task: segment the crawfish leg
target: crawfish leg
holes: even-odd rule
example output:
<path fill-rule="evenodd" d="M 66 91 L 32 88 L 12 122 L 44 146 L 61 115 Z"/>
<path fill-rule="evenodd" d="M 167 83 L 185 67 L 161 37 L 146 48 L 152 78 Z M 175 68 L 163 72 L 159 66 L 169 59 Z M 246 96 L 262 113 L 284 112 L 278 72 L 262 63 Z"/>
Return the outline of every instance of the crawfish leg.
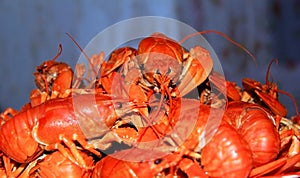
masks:
<path fill-rule="evenodd" d="M 255 168 L 251 170 L 249 177 L 257 177 L 262 176 L 275 170 L 286 164 L 287 159 L 285 158 L 281 158 L 279 159 L 278 159 L 269 163 L 263 165 Z"/>
<path fill-rule="evenodd" d="M 198 163 L 194 162 L 194 161 L 187 158 L 183 158 L 180 162 L 178 166 L 190 177 L 199 177 L 208 178 L 208 174 L 207 176 L 204 171 Z"/>
<path fill-rule="evenodd" d="M 0 118 L 1 118 L 5 121 L 9 120 L 10 118 L 14 116 L 18 113 L 15 109 L 11 108 L 7 108 L 4 112 L 0 114 Z"/>
<path fill-rule="evenodd" d="M 78 134 L 73 134 L 73 140 L 78 142 L 83 148 L 89 151 L 97 156 L 99 156 L 100 158 L 101 154 L 101 153 L 94 149 L 94 147 L 90 144 L 87 143 L 85 139 L 86 138 L 83 138 L 77 135 Z"/>
<path fill-rule="evenodd" d="M 82 147 L 90 151 L 98 156 L 100 155 L 102 155 L 86 143 L 84 139 L 80 138 L 79 138 L 77 134 L 73 134 L 72 140 L 66 137 L 62 134 L 60 134 L 59 137 L 60 141 L 64 143 L 69 149 L 68 149 L 65 147 L 60 143 L 56 143 L 48 145 L 44 148 L 47 150 L 59 150 L 62 154 L 63 155 L 69 159 L 77 165 L 78 165 L 83 168 L 87 169 L 91 169 L 95 168 L 93 166 L 91 167 L 87 166 L 86 163 L 83 158 L 80 154 L 74 142 L 76 141 L 80 143 Z"/>
<path fill-rule="evenodd" d="M 281 167 L 276 173 L 277 174 L 281 174 L 293 168 L 296 164 L 300 162 L 300 153 L 297 154 L 291 157 L 287 158 L 286 164 Z"/>
<path fill-rule="evenodd" d="M 25 169 L 25 171 L 24 169 L 18 177 L 19 178 L 28 178 L 30 174 L 30 173 L 33 168 L 37 163 L 38 159 L 35 159 L 35 160 L 29 163 Z"/>
<path fill-rule="evenodd" d="M 5 171 L 5 173 L 7 177 L 16 177 L 23 178 L 24 176 L 22 175 L 28 175 L 26 176 L 27 178 L 29 174 L 28 173 L 31 168 L 30 165 L 27 166 L 27 164 L 26 163 L 19 165 L 17 165 L 15 161 L 12 160 L 8 157 L 4 155 L 3 156 L 2 158 L 3 160 Z M 34 161 L 30 164 L 35 164 Z M 26 169 L 26 166 L 28 167 Z"/>

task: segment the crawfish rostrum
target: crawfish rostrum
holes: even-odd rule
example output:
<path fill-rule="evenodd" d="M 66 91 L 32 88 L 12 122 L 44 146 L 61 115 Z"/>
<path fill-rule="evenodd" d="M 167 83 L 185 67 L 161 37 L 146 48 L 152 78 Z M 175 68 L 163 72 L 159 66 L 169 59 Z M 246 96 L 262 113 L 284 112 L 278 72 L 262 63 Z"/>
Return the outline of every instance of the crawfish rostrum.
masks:
<path fill-rule="evenodd" d="M 288 94 L 297 106 L 295 99 L 288 93 L 278 89 L 277 85 L 268 81 L 271 63 L 268 67 L 265 85 L 252 79 L 244 78 L 242 87 L 237 86 L 234 82 L 226 81 L 224 77 L 213 70 L 213 61 L 208 50 L 200 46 L 195 46 L 188 51 L 178 42 L 160 33 L 155 33 L 140 41 L 137 49 L 128 46 L 115 49 L 105 61 L 103 51 L 89 58 L 85 53 L 89 66 L 78 63 L 74 71 L 65 63 L 56 61 L 62 52 L 61 44 L 56 56 L 37 67 L 34 73 L 37 88 L 29 95 L 30 101 L 19 111 L 9 108 L 1 113 L 0 142 L 0 177 L 7 177 L 157 177 L 221 177 L 300 176 L 300 137 L 299 114 L 291 119 L 285 118 L 288 110 L 278 101 L 278 93 Z M 218 93 L 210 91 L 212 87 L 216 88 Z M 84 54 L 84 52 L 72 37 L 71 38 Z"/>

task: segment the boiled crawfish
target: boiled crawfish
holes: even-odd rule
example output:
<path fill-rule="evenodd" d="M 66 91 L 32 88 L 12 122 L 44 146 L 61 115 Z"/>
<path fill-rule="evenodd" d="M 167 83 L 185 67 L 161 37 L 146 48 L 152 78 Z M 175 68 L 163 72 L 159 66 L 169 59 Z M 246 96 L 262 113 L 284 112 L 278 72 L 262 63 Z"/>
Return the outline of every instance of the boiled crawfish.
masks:
<path fill-rule="evenodd" d="M 254 155 L 264 151 L 269 152 L 273 155 L 271 147 L 262 147 L 261 151 L 254 150 L 252 146 L 235 125 L 229 125 L 231 119 L 239 123 L 239 118 L 230 116 L 242 114 L 232 108 L 230 112 L 226 112 L 222 121 L 218 120 L 222 114 L 221 109 L 214 109 L 206 105 L 200 104 L 198 100 L 192 99 L 183 99 L 179 101 L 173 100 L 173 108 L 170 109 L 167 119 L 172 127 L 172 131 L 166 131 L 163 138 L 159 138 L 154 134 L 152 134 L 153 138 L 164 142 L 160 145 L 159 150 L 171 150 L 171 152 L 164 153 L 166 156 L 151 160 L 129 161 L 118 159 L 113 155 L 103 158 L 96 166 L 93 174 L 101 177 L 107 175 L 118 177 L 122 174 L 128 177 L 143 176 L 147 173 L 150 177 L 157 176 L 193 176 L 204 177 L 208 176 L 217 177 L 227 176 L 240 177 L 248 177 L 253 168 L 261 164 Z M 253 128 L 257 127 L 260 128 L 260 123 L 270 123 L 271 128 L 276 128 L 272 120 L 262 108 L 261 115 L 260 108 L 253 114 L 250 106 L 255 107 L 250 104 L 249 114 L 243 119 L 244 130 L 248 134 L 253 134 Z M 260 138 L 270 140 L 269 143 L 279 138 L 278 134 L 268 133 L 263 131 Z M 153 133 L 153 128 L 159 128 L 155 125 L 151 125 L 142 135 L 137 129 L 138 137 L 150 136 L 147 132 Z M 269 162 L 275 159 L 271 156 L 266 153 Z M 278 149 L 275 155 L 279 152 L 278 143 L 278 139 L 275 143 Z M 147 169 L 137 169 L 141 166 L 149 167 Z M 154 145 L 148 144 L 146 148 L 150 149 Z M 203 140 L 208 142 L 203 148 Z M 258 123 L 251 126 L 251 121 Z M 216 133 L 212 138 L 210 133 Z M 195 112 L 200 107 L 199 113 Z M 121 154 L 130 150 L 120 152 Z M 256 115 L 260 119 L 255 119 Z M 144 152 L 149 153 L 148 149 Z M 127 134 L 128 137 L 133 134 Z M 143 138 L 138 141 L 142 142 Z M 161 125 L 161 122 L 156 123 Z M 240 109 L 242 111 L 247 109 Z"/>
<path fill-rule="evenodd" d="M 73 78 L 73 71 L 71 67 L 67 64 L 63 62 L 56 62 L 57 58 L 61 55 L 62 51 L 62 46 L 60 43 L 59 48 L 59 50 L 55 57 L 52 59 L 44 62 L 36 68 L 36 70 L 34 73 L 35 79 L 35 83 L 38 88 L 38 89 L 33 90 L 30 96 L 31 103 L 31 106 L 35 106 L 40 104 L 51 98 L 61 97 L 60 98 L 66 97 L 69 95 Z"/>
<path fill-rule="evenodd" d="M 178 99 L 173 100 L 172 108 L 170 108 L 168 116 L 163 116 L 159 118 L 163 121 L 153 123 L 147 128 L 143 128 L 137 127 L 136 134 L 132 134 L 132 128 L 130 127 L 122 126 L 123 132 L 118 132 L 119 136 L 128 142 L 132 141 L 133 148 L 129 150 L 125 150 L 109 155 L 98 162 L 94 170 L 93 176 L 104 177 L 108 176 L 115 177 L 120 177 L 121 175 L 129 177 L 143 177 L 147 176 L 151 177 L 160 176 L 189 176 L 193 177 L 196 176 L 207 177 L 199 164 L 193 156 L 200 155 L 193 150 L 200 150 L 201 145 L 200 142 L 199 135 L 204 134 L 204 129 L 209 122 L 208 117 L 211 109 L 205 105 L 200 105 L 199 101 L 188 99 Z M 166 123 L 168 123 L 170 128 L 160 130 L 160 127 L 166 128 Z M 194 111 L 199 110 L 200 106 L 202 111 L 198 113 Z M 210 127 L 211 131 L 218 126 Z M 154 134 L 158 131 L 161 135 Z M 153 143 L 148 141 L 158 141 Z M 179 107 L 184 106 L 192 106 L 190 107 Z M 129 159 L 125 159 L 125 157 L 129 157 Z"/>
<path fill-rule="evenodd" d="M 176 96 L 183 96 L 192 90 L 206 79 L 212 69 L 213 63 L 209 53 L 207 50 L 199 46 L 194 47 L 187 53 L 182 46 L 175 41 L 160 33 L 155 33 L 139 42 L 138 50 L 128 47 L 121 48 L 114 51 L 103 69 L 103 77 L 107 77 L 115 71 L 122 66 L 121 76 L 127 76 L 125 86 L 126 89 L 126 83 L 133 84 L 137 84 L 148 91 L 158 92 L 163 95 L 167 94 L 169 98 Z M 107 83 L 104 78 L 103 84 L 112 83 L 112 81 Z M 130 65 L 127 65 L 131 62 L 134 65 L 129 69 Z M 127 75 L 129 75 L 134 78 L 130 80 Z M 131 74 L 132 71 L 137 73 L 133 76 Z M 176 84 L 178 88 L 175 89 Z"/>
<path fill-rule="evenodd" d="M 33 176 L 55 176 L 65 173 L 76 176 L 90 176 L 93 168 L 93 177 L 200 177 L 255 177 L 265 175 L 279 175 L 290 171 L 299 171 L 299 129 L 293 127 L 280 117 L 286 115 L 283 108 L 266 103 L 272 101 L 277 101 L 277 86 L 269 84 L 268 79 L 264 86 L 247 79 L 244 80 L 244 91 L 239 88 L 212 71 L 212 60 L 207 50 L 199 46 L 192 48 L 188 52 L 177 42 L 159 33 L 155 33 L 140 42 L 138 49 L 127 47 L 120 48 L 112 52 L 109 59 L 105 62 L 103 52 L 88 59 L 89 63 L 88 77 L 84 78 L 85 68 L 79 65 L 75 67 L 78 74 L 74 77 L 69 67 L 55 61 L 61 52 L 61 45 L 57 55 L 37 68 L 36 77 L 37 91 L 48 94 L 46 99 L 36 99 L 30 107 L 26 107 L 19 112 L 9 109 L 1 115 L 0 146 L 1 156 L 20 163 L 29 164 L 23 174 L 29 173 Z M 203 105 L 198 99 L 186 99 L 182 97 L 207 80 L 211 80 L 222 93 L 226 95 L 224 86 L 234 92 L 227 100 L 216 107 L 215 103 Z M 103 157 L 100 152 L 111 146 L 112 142 L 117 142 L 133 148 L 119 151 L 117 147 L 111 149 L 116 152 Z M 260 97 L 265 105 L 252 104 L 240 101 L 243 91 L 249 92 L 252 98 Z M 73 86 L 81 91 L 69 98 L 68 90 L 73 77 Z M 5 171 L 1 161 L 0 175 Z M 83 80 L 89 81 L 88 85 L 82 85 Z M 214 97 L 213 93 L 208 93 L 209 97 Z M 99 160 L 94 168 L 94 160 Z M 93 86 L 97 89 L 89 92 Z M 227 110 L 223 113 L 224 104 Z M 300 175 L 297 173 L 289 175 Z"/>
<path fill-rule="evenodd" d="M 270 83 L 268 78 L 270 72 L 270 68 L 273 62 L 278 62 L 278 60 L 272 60 L 269 65 L 267 70 L 266 77 L 266 83 L 262 85 L 261 83 L 249 78 L 244 78 L 242 81 L 243 86 L 245 91 L 249 94 L 254 98 L 257 96 L 261 99 L 264 104 L 274 113 L 283 117 L 287 115 L 287 110 L 278 100 L 278 92 L 280 92 L 287 93 L 277 89 L 279 88 L 277 86 L 275 83 Z M 246 100 L 243 97 L 242 100 Z"/>
<path fill-rule="evenodd" d="M 105 149 L 105 144 L 98 142 L 97 146 L 89 144 L 85 141 L 92 136 L 103 136 L 112 126 L 118 118 L 131 109 L 132 109 L 129 102 L 123 103 L 123 100 L 114 99 L 118 104 L 117 111 L 110 96 L 98 95 L 80 95 L 80 96 L 51 100 L 22 112 L 18 113 L 8 120 L 1 126 L 0 135 L 0 147 L 2 152 L 14 160 L 21 163 L 27 163 L 33 160 L 42 154 L 44 149 L 49 150 L 57 149 L 63 154 L 75 163 L 83 167 L 87 166 L 76 148 L 75 141 L 78 142 L 81 147 L 100 157 L 100 153 L 94 148 Z M 85 136 L 81 129 L 89 129 L 89 132 L 85 132 Z M 79 122 L 84 122 L 84 127 L 79 126 Z M 63 144 L 69 148 L 71 153 L 69 153 Z M 96 127 L 94 131 L 91 126 Z M 90 101 L 95 101 L 94 103 Z"/>

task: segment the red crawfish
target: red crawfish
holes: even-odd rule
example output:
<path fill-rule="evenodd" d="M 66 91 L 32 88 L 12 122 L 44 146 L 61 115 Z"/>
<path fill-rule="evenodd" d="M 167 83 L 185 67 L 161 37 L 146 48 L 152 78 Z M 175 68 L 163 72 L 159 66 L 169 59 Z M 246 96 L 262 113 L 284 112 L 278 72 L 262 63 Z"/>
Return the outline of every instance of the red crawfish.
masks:
<path fill-rule="evenodd" d="M 86 94 L 77 96 L 59 99 L 51 100 L 37 106 L 18 113 L 4 123 L 0 129 L 0 148 L 3 153 L 14 160 L 21 163 L 27 163 L 33 160 L 42 154 L 43 150 L 50 150 L 57 149 L 64 155 L 75 163 L 85 167 L 86 165 L 82 157 L 78 152 L 75 142 L 85 149 L 99 156 L 101 154 L 94 148 L 105 149 L 107 145 L 103 144 L 102 145 L 100 140 L 96 145 L 87 144 L 87 138 L 101 136 L 105 135 L 113 125 L 117 119 L 125 113 L 132 109 L 131 103 L 127 102 L 124 103 L 124 100 L 120 99 L 113 100 L 110 96 Z"/>
<path fill-rule="evenodd" d="M 67 64 L 63 62 L 56 62 L 57 58 L 61 55 L 62 51 L 62 46 L 60 43 L 59 48 L 59 50 L 55 57 L 52 59 L 44 62 L 36 68 L 36 70 L 34 73 L 35 79 L 35 83 L 38 88 L 38 89 L 32 91 L 31 95 L 30 96 L 31 102 L 31 106 L 35 106 L 44 102 L 48 99 L 51 98 L 62 97 L 66 97 L 71 92 L 67 91 L 70 90 L 73 78 L 73 71 L 71 67 Z"/>

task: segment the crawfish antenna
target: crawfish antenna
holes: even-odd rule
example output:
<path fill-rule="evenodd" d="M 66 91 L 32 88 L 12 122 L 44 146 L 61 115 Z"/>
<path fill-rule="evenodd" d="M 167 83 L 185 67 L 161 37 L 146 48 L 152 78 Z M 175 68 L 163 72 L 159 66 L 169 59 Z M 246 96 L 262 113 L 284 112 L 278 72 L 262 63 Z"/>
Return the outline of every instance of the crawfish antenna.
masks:
<path fill-rule="evenodd" d="M 57 58 L 61 55 L 62 51 L 62 46 L 60 43 L 58 47 L 58 52 L 57 53 L 53 58 L 51 61 L 55 62 Z"/>
<path fill-rule="evenodd" d="M 295 107 L 296 112 L 295 110 L 297 117 L 299 115 L 298 106 L 297 102 L 294 96 L 291 94 L 285 91 L 281 90 L 276 90 L 279 92 L 291 98 Z"/>
<path fill-rule="evenodd" d="M 87 55 L 81 47 L 73 37 L 68 33 L 66 33 L 68 36 L 74 43 L 79 49 L 83 54 L 88 61 L 90 62 L 89 59 L 88 55 Z"/>
<path fill-rule="evenodd" d="M 215 30 L 203 30 L 205 31 L 201 31 L 190 34 L 186 36 L 178 42 L 180 43 L 178 44 L 181 44 L 190 38 L 195 36 L 198 35 L 210 33 L 213 33 L 221 36 L 225 39 L 229 41 L 231 43 L 240 48 L 248 54 L 253 60 L 256 66 L 257 66 L 256 60 L 253 54 L 245 47 L 241 44 L 231 39 L 229 36 L 222 32 Z"/>
<path fill-rule="evenodd" d="M 285 91 L 281 90 L 276 90 L 276 91 L 285 95 L 291 98 L 292 101 L 294 105 L 296 112 L 295 110 L 297 116 L 298 114 L 299 116 L 298 106 L 297 102 L 294 96 L 291 94 Z M 266 76 L 266 85 L 269 85 L 270 84 L 269 79 L 270 71 L 271 67 L 274 62 L 277 64 L 278 64 L 278 59 L 272 59 L 270 63 L 268 65 Z"/>
<path fill-rule="evenodd" d="M 272 62 L 276 62 L 277 65 L 278 63 L 278 59 L 272 59 L 268 66 L 267 72 L 266 75 L 266 85 L 269 85 L 269 77 L 271 65 L 274 63 Z"/>
<path fill-rule="evenodd" d="M 291 98 L 292 101 L 295 107 L 296 116 L 297 115 L 299 115 L 298 106 L 297 102 L 294 96 L 291 94 L 285 91 L 281 90 L 277 90 L 277 92 L 281 93 Z M 270 81 L 269 83 L 269 77 L 271 66 L 274 62 L 277 64 L 278 64 L 278 59 L 272 59 L 268 66 L 267 72 L 266 75 L 266 85 L 269 85 Z"/>
<path fill-rule="evenodd" d="M 89 57 L 88 56 L 85 52 L 77 42 L 69 33 L 66 33 L 68 36 L 74 43 L 79 49 L 87 60 L 89 64 L 89 65 L 93 66 L 92 62 L 91 62 Z M 92 69 L 95 74 L 98 73 L 93 69 Z"/>

